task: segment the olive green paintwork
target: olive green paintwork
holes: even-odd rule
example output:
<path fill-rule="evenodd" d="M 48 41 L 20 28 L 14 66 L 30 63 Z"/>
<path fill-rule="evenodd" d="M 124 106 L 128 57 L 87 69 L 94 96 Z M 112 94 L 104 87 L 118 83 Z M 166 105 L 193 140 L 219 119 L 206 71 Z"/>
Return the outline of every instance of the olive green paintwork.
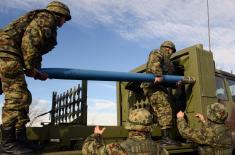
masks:
<path fill-rule="evenodd" d="M 203 50 L 203 46 L 199 44 L 179 51 L 174 54 L 171 59 L 173 60 L 175 64 L 184 66 L 184 76 L 191 76 L 195 78 L 197 82 L 193 85 L 185 85 L 186 99 L 186 107 L 185 111 L 188 116 L 191 123 L 190 126 L 195 127 L 200 126 L 200 125 L 194 116 L 197 112 L 204 114 L 206 114 L 206 105 L 213 103 L 217 100 L 215 92 L 215 72 L 213 58 L 212 53 L 207 51 Z M 118 93 L 118 99 L 117 97 L 118 102 L 117 106 L 118 118 L 118 124 L 123 125 L 127 119 L 128 113 L 128 92 L 125 88 L 126 82 L 117 83 L 118 90 L 117 95 Z M 144 72 L 145 64 L 131 71 L 134 72 Z M 148 102 L 148 100 L 142 102 Z"/>
<path fill-rule="evenodd" d="M 199 44 L 181 50 L 174 53 L 171 59 L 173 60 L 174 64 L 183 66 L 177 72 L 181 75 L 194 77 L 197 82 L 193 85 L 186 85 L 182 88 L 184 93 L 180 95 L 179 101 L 180 106 L 184 109 L 188 117 L 190 127 L 200 127 L 201 125 L 194 116 L 198 112 L 206 115 L 206 106 L 218 101 L 218 97 L 216 95 L 216 81 L 215 76 L 223 77 L 224 81 L 225 89 L 228 95 L 228 99 L 226 101 L 222 101 L 226 106 L 229 113 L 228 123 L 232 123 L 233 131 L 235 131 L 235 121 L 235 104 L 232 98 L 232 93 L 230 92 L 230 88 L 226 79 L 235 80 L 235 76 L 229 73 L 217 70 L 215 70 L 213 58 L 213 54 L 203 49 L 203 45 Z M 32 127 L 27 129 L 28 137 L 32 140 L 38 141 L 45 146 L 44 153 L 46 155 L 81 154 L 81 147 L 84 139 L 93 132 L 94 126 L 89 126 L 74 124 L 67 124 L 53 125 L 52 124 L 39 128 Z M 126 82 L 117 82 L 117 116 L 118 126 L 107 126 L 104 137 L 106 143 L 117 141 L 116 142 L 124 140 L 127 136 L 127 132 L 123 127 L 127 119 L 129 108 L 133 101 L 129 97 L 129 91 L 125 90 Z M 169 154 L 175 154 L 179 153 L 190 154 L 195 153 L 196 147 L 189 143 L 182 143 L 182 146 L 168 147 L 165 148 Z M 160 130 L 156 125 L 153 130 L 153 138 L 158 139 L 160 135 Z M 132 72 L 144 72 L 145 64 L 133 69 Z M 178 140 L 182 140 L 179 135 L 175 126 L 171 133 Z M 173 94 L 177 95 L 178 91 L 173 89 Z M 148 100 L 141 100 L 141 103 L 148 103 Z M 63 150 L 71 150 L 68 152 L 63 152 Z"/>

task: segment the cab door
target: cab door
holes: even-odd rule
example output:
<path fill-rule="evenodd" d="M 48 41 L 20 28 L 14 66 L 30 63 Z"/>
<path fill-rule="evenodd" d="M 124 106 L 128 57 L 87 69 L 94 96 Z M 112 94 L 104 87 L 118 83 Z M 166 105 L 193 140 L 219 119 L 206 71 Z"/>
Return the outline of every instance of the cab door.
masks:
<path fill-rule="evenodd" d="M 230 77 L 226 75 L 222 75 L 218 74 L 216 76 L 216 94 L 218 101 L 219 102 L 225 105 L 228 112 L 229 113 L 226 122 L 231 128 L 232 130 L 232 135 L 234 144 L 233 144 L 235 147 L 235 78 Z"/>

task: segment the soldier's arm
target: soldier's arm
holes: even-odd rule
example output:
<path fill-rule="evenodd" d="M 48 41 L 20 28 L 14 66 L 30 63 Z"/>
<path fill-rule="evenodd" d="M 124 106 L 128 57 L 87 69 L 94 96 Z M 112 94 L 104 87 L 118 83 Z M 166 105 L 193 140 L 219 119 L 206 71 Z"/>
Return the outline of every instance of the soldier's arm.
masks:
<path fill-rule="evenodd" d="M 83 144 L 82 149 L 82 151 L 84 155 L 97 154 L 102 154 L 102 152 L 106 152 L 103 150 L 105 149 L 105 145 L 104 145 L 102 136 L 99 134 L 93 134 L 88 137 L 86 139 Z"/>
<path fill-rule="evenodd" d="M 207 142 L 206 137 L 207 137 L 203 131 L 203 129 L 193 129 L 189 127 L 185 119 L 183 118 L 178 118 L 177 121 L 177 126 L 180 133 L 183 138 L 187 139 L 199 144 L 207 144 Z"/>
<path fill-rule="evenodd" d="M 124 149 L 123 149 L 119 143 L 113 143 L 109 144 L 106 146 L 103 141 L 102 134 L 104 133 L 105 129 L 98 126 L 97 125 L 94 129 L 94 134 L 93 134 L 87 138 L 84 142 L 82 149 L 83 154 L 88 155 L 86 154 L 91 154 L 108 155 L 112 154 L 119 155 L 125 155 L 127 154 Z"/>
<path fill-rule="evenodd" d="M 41 54 L 40 50 L 45 46 L 47 39 L 50 35 L 52 31 L 51 30 L 54 26 L 55 22 L 54 18 L 51 14 L 45 13 L 41 13 L 34 19 L 33 19 L 26 29 L 26 30 L 22 39 L 22 43 L 21 47 L 24 61 L 25 67 L 27 69 L 40 68 L 41 66 L 42 57 Z"/>
<path fill-rule="evenodd" d="M 103 151 L 104 151 L 103 154 L 112 155 L 127 155 L 127 153 L 124 148 L 123 149 L 119 143 L 110 143 L 112 144 L 108 144 Z"/>
<path fill-rule="evenodd" d="M 162 75 L 162 73 L 163 75 L 161 66 L 162 56 L 160 55 L 161 54 L 155 51 L 157 50 L 153 50 L 150 54 L 148 60 L 146 68 L 146 73 L 151 73 L 157 75 Z"/>

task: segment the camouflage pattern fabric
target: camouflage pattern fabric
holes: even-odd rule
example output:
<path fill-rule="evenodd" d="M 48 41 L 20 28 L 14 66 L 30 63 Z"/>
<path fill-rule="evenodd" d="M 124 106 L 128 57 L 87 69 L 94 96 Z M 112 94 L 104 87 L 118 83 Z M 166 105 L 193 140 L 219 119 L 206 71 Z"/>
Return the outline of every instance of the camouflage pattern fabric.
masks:
<path fill-rule="evenodd" d="M 82 149 L 82 153 L 85 155 L 114 155 L 112 154 L 119 155 L 127 155 L 127 152 L 122 148 L 120 144 L 116 143 L 112 143 L 107 145 L 105 145 L 101 136 L 102 135 L 97 134 L 93 134 L 87 138 L 84 142 Z"/>
<path fill-rule="evenodd" d="M 128 118 L 128 119 L 125 125 L 125 129 L 129 130 L 142 131 L 149 132 L 151 131 L 153 122 L 153 118 L 149 111 L 144 108 L 139 108 L 141 109 L 135 109 L 130 111 Z"/>
<path fill-rule="evenodd" d="M 172 49 L 174 54 L 174 52 L 176 52 L 175 44 L 171 41 L 165 41 L 161 44 L 160 49 L 163 47 L 167 47 Z"/>
<path fill-rule="evenodd" d="M 27 88 L 27 86 L 23 70 L 26 69 L 41 68 L 42 55 L 50 51 L 57 44 L 56 40 L 57 32 L 57 26 L 59 17 L 55 15 L 47 10 L 43 9 L 44 10 L 38 10 L 32 11 L 28 13 L 16 20 L 9 24 L 0 31 L 0 77 L 2 81 L 3 86 L 3 92 L 5 96 L 5 101 L 2 114 L 3 126 L 4 128 L 11 127 L 22 128 L 29 120 L 28 116 L 27 116 L 30 104 L 32 99 L 31 94 Z"/>
<path fill-rule="evenodd" d="M 128 136 L 127 140 L 120 143 L 113 143 L 106 145 L 104 143 L 101 135 L 97 134 L 93 134 L 87 138 L 84 142 L 82 150 L 83 154 L 91 154 L 106 155 L 121 154 L 136 155 L 140 155 L 144 154 L 149 155 L 154 155 L 159 154 L 158 150 L 160 150 L 158 145 L 153 141 L 151 140 L 150 127 L 152 124 L 152 114 L 144 108 L 139 108 L 141 109 L 135 109 L 129 112 L 128 122 L 125 126 L 125 128 L 129 130 Z"/>
<path fill-rule="evenodd" d="M 66 21 L 72 20 L 71 19 L 70 10 L 67 5 L 59 1 L 54 1 L 50 2 L 46 8 L 46 10 L 48 10 L 52 12 L 54 12 L 58 14 L 64 15 L 66 17 Z"/>
<path fill-rule="evenodd" d="M 0 33 L 0 57 L 7 57 L 18 58 L 22 63 L 26 69 L 39 68 L 41 67 L 42 55 L 50 51 L 57 44 L 56 40 L 57 32 L 57 17 L 48 11 L 46 10 L 37 10 L 29 13 L 19 18 L 18 20 L 14 21 L 5 27 Z"/>
<path fill-rule="evenodd" d="M 160 153 L 158 152 L 160 147 L 157 143 L 152 140 L 151 141 L 151 136 L 149 132 L 143 132 L 133 131 L 129 131 L 129 134 L 127 140 L 120 143 L 121 146 L 127 151 L 128 155 L 140 155 L 144 154 L 149 155 L 156 155 Z"/>
<path fill-rule="evenodd" d="M 174 66 L 170 60 L 169 59 L 169 58 L 164 56 L 164 51 L 161 51 L 157 49 L 156 49 L 152 51 L 151 52 L 149 56 L 146 68 L 146 73 L 151 73 L 156 75 L 160 75 L 160 76 L 164 74 L 172 74 L 174 71 Z"/>
<path fill-rule="evenodd" d="M 120 143 L 113 143 L 106 145 L 103 142 L 101 135 L 97 135 L 93 134 L 87 138 L 84 142 L 83 146 L 82 151 L 84 155 L 92 154 L 97 155 L 111 155 L 115 154 L 120 155 L 140 155 L 144 154 L 149 155 L 154 155 L 159 154 L 159 145 L 153 141 L 152 142 L 151 137 L 149 133 L 134 131 L 130 131 L 127 140 Z"/>
<path fill-rule="evenodd" d="M 15 60 L 11 58 L 0 58 L 0 75 L 2 82 L 2 86 L 5 97 L 5 101 L 2 112 L 2 119 L 3 127 L 5 128 L 14 126 L 15 127 L 19 129 L 25 126 L 26 123 L 29 122 L 28 112 L 29 110 L 29 106 L 32 100 L 31 94 L 27 88 L 27 86 L 24 75 L 23 68 L 22 64 Z"/>
<path fill-rule="evenodd" d="M 224 124 L 219 124 L 209 121 L 206 123 L 204 123 L 202 128 L 200 129 L 193 129 L 189 127 L 184 118 L 179 118 L 178 117 L 177 122 L 178 129 L 183 138 L 188 139 L 196 143 L 200 144 L 199 148 L 198 149 L 199 153 L 204 155 L 208 154 L 213 155 L 227 155 L 232 154 L 232 137 L 230 128 Z"/>
<path fill-rule="evenodd" d="M 160 125 L 161 129 L 164 129 L 171 128 L 172 124 L 172 111 L 169 99 L 169 96 L 163 91 L 159 91 L 161 90 L 154 92 L 149 98 L 149 100 L 153 109 L 155 117 L 156 116 L 157 116 L 158 124 Z"/>
<path fill-rule="evenodd" d="M 207 118 L 211 121 L 217 123 L 221 123 L 223 124 L 225 120 L 226 120 L 228 116 L 228 112 L 226 110 L 224 105 L 220 103 L 214 103 L 212 104 L 207 106 Z"/>
<path fill-rule="evenodd" d="M 141 85 L 146 96 L 148 97 L 152 107 L 154 111 L 155 116 L 157 116 L 159 125 L 160 125 L 162 129 L 166 129 L 171 127 L 172 125 L 172 111 L 170 103 L 170 98 L 167 94 L 167 89 L 163 86 L 164 85 L 151 83 L 143 82 Z M 150 73 L 161 76 L 161 75 L 168 74 L 173 74 L 174 70 L 174 66 L 167 56 L 164 56 L 164 53 L 163 48 L 160 52 L 157 48 L 150 53 L 147 64 L 146 69 L 146 73 Z"/>

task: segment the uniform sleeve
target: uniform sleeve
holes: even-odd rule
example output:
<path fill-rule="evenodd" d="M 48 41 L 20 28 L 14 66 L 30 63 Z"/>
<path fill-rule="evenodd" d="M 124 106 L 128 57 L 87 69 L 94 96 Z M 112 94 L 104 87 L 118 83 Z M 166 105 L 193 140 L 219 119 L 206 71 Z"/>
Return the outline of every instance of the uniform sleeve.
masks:
<path fill-rule="evenodd" d="M 200 129 L 193 129 L 189 127 L 184 118 L 178 118 L 177 121 L 177 126 L 180 133 L 183 138 L 187 139 L 199 144 L 205 144 L 210 145 L 210 144 L 213 139 L 213 137 L 216 135 L 213 133 L 213 129 L 209 128 L 208 128 L 205 126 L 204 126 Z"/>
<path fill-rule="evenodd" d="M 92 154 L 96 155 L 100 154 L 100 151 L 101 153 L 103 148 L 104 150 L 105 144 L 104 146 L 103 140 L 101 136 L 102 135 L 97 134 L 93 134 L 88 137 L 86 139 L 83 144 L 82 151 L 82 152 L 84 155 L 88 155 Z"/>
<path fill-rule="evenodd" d="M 101 135 L 97 134 L 93 134 L 90 136 L 84 141 L 82 149 L 82 153 L 85 155 L 109 155 L 113 154 L 118 155 L 127 155 L 127 154 L 124 149 L 119 145 L 121 144 L 115 143 L 111 143 L 107 145 L 104 144 Z"/>
<path fill-rule="evenodd" d="M 146 68 L 146 73 L 151 73 L 157 75 L 162 75 L 163 73 L 161 66 L 162 57 L 160 53 L 158 52 L 156 51 L 158 50 L 153 50 L 150 54 L 148 60 Z"/>
<path fill-rule="evenodd" d="M 22 39 L 22 43 L 21 47 L 24 61 L 25 67 L 26 69 L 39 68 L 41 67 L 41 64 L 42 58 L 40 50 L 46 45 L 47 38 L 51 36 L 52 30 L 53 26 L 54 28 L 55 22 L 54 18 L 51 14 L 44 12 L 41 13 L 39 13 L 31 22 L 26 29 L 26 30 Z"/>
<path fill-rule="evenodd" d="M 110 143 L 112 144 L 107 144 L 109 145 L 105 146 L 104 152 L 105 150 L 104 154 L 111 155 L 127 155 L 127 153 L 124 148 L 123 149 L 119 143 Z"/>

